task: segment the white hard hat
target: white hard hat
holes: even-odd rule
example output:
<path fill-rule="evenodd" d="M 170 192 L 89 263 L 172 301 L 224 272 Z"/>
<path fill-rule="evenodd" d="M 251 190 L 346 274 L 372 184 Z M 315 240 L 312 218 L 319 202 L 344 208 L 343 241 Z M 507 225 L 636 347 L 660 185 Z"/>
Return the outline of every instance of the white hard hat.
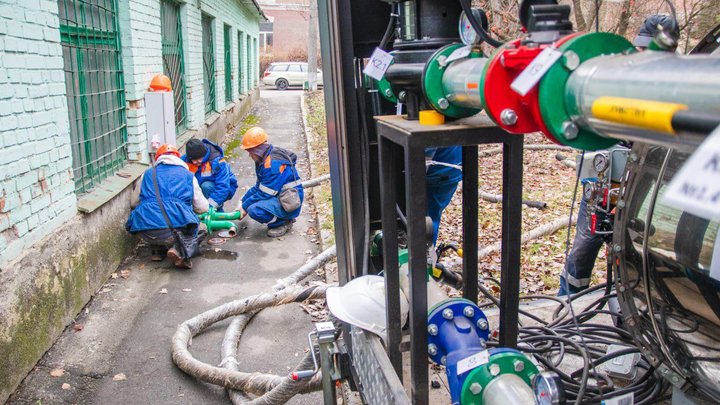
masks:
<path fill-rule="evenodd" d="M 341 287 L 331 287 L 327 289 L 326 298 L 329 310 L 334 316 L 343 321 L 379 335 L 386 343 L 387 333 L 386 309 L 385 296 L 385 282 L 383 276 L 367 275 L 355 278 Z M 404 325 L 407 319 L 409 306 L 408 301 L 404 293 L 400 290 L 401 325 Z"/>

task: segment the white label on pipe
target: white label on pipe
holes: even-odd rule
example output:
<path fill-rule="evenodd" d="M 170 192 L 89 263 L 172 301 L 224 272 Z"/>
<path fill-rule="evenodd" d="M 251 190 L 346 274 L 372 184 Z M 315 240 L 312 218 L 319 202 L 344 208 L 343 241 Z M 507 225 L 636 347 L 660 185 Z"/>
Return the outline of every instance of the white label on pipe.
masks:
<path fill-rule="evenodd" d="M 483 350 L 462 360 L 457 363 L 457 374 L 460 375 L 479 366 L 486 364 L 489 360 L 489 354 L 487 350 Z"/>
<path fill-rule="evenodd" d="M 554 48 L 548 47 L 539 53 L 533 60 L 520 74 L 512 83 L 511 87 L 514 91 L 522 96 L 524 96 L 541 80 L 544 75 L 562 55 L 563 53 Z"/>
<path fill-rule="evenodd" d="M 690 157 L 670 183 L 662 198 L 664 203 L 708 220 L 720 220 L 720 127 L 717 127 Z M 710 269 L 710 277 L 720 281 L 720 245 L 716 238 Z"/>
<path fill-rule="evenodd" d="M 709 220 L 720 220 L 720 127 L 713 131 L 709 137 L 704 141 L 690 157 L 670 183 L 663 197 L 665 203 L 669 205 Z"/>
<path fill-rule="evenodd" d="M 370 59 L 364 69 L 363 73 L 372 78 L 379 81 L 383 78 L 385 73 L 391 64 L 393 60 L 393 56 L 379 48 L 376 48 L 372 54 Z"/>
<path fill-rule="evenodd" d="M 635 393 L 631 392 L 626 394 L 610 398 L 602 401 L 601 405 L 634 405 L 634 394 Z"/>
<path fill-rule="evenodd" d="M 458 60 L 466 57 L 471 54 L 472 46 L 468 45 L 457 49 L 450 54 L 444 62 L 445 66 L 446 65 L 456 60 Z"/>

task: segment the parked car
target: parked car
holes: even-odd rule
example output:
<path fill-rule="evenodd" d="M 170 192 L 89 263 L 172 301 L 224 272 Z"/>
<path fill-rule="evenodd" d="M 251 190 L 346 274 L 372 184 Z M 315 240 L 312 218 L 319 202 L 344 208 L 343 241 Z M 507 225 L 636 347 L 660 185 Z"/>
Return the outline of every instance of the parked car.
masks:
<path fill-rule="evenodd" d="M 271 86 L 275 86 L 278 90 L 284 90 L 291 86 L 302 86 L 307 79 L 308 71 L 308 64 L 303 62 L 274 62 L 265 71 L 263 75 L 263 84 Z M 318 86 L 322 86 L 322 73 L 318 68 L 317 73 L 317 80 Z"/>

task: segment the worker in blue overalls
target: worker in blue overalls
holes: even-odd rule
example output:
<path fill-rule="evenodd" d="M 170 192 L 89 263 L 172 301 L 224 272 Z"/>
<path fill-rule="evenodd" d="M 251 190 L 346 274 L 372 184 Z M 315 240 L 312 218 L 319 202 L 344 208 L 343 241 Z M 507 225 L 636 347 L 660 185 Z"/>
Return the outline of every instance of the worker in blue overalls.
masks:
<path fill-rule="evenodd" d="M 211 207 L 222 212 L 223 204 L 233 197 L 238 187 L 237 179 L 231 170 L 231 168 L 224 155 L 222 148 L 206 139 L 201 140 L 193 139 L 186 144 L 186 153 L 182 158 L 187 164 L 190 171 L 194 174 L 201 188 Z"/>
<path fill-rule="evenodd" d="M 246 150 L 255 163 L 257 182 L 243 196 L 240 204 L 243 211 L 254 220 L 267 225 L 267 236 L 272 237 L 279 237 L 287 233 L 292 227 L 293 222 L 300 214 L 304 193 L 299 174 L 296 169 L 297 155 L 292 152 L 268 143 L 268 135 L 261 127 L 254 127 L 246 131 L 242 139 L 242 148 Z"/>
<path fill-rule="evenodd" d="M 462 164 L 462 146 L 454 146 L 443 148 L 430 148 L 426 149 L 425 153 L 427 165 L 426 174 L 427 206 L 427 214 L 431 217 L 433 225 L 433 233 L 432 244 L 436 245 L 439 227 L 443 211 L 450 202 L 462 178 L 462 172 L 460 168 Z"/>

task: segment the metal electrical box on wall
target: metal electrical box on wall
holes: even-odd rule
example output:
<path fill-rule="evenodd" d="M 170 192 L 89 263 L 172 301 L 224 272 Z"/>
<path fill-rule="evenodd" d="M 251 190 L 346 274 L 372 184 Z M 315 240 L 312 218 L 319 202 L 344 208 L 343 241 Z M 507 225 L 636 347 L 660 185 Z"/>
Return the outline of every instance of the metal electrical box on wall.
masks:
<path fill-rule="evenodd" d="M 174 102 L 173 91 L 167 92 L 145 92 L 146 122 L 148 145 L 148 151 L 153 154 L 161 144 L 169 144 L 176 145 L 176 133 L 174 111 Z"/>

